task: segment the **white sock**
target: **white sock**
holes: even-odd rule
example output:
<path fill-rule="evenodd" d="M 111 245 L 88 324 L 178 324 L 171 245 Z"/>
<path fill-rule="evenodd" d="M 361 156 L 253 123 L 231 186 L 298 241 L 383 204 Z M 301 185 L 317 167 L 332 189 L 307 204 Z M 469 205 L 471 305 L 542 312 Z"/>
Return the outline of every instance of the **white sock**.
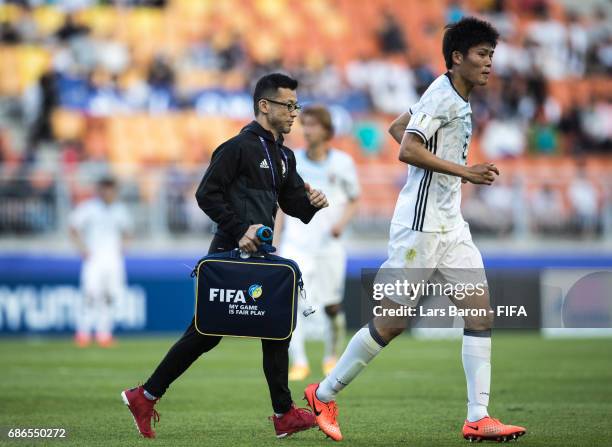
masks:
<path fill-rule="evenodd" d="M 150 394 L 147 390 L 143 390 L 143 393 L 146 399 L 153 401 L 157 399 L 154 395 Z"/>
<path fill-rule="evenodd" d="M 95 302 L 93 297 L 86 294 L 84 294 L 80 305 L 78 311 L 77 319 L 76 320 L 77 332 L 82 335 L 90 336 L 95 326 L 96 318 L 96 311 Z"/>
<path fill-rule="evenodd" d="M 340 312 L 333 317 L 326 318 L 330 327 L 325 331 L 324 340 L 324 359 L 325 361 L 338 356 L 342 350 L 346 333 L 346 320 L 344 312 Z"/>
<path fill-rule="evenodd" d="M 387 344 L 381 339 L 375 341 L 368 327 L 359 330 L 353 337 L 335 367 L 327 377 L 320 383 L 316 393 L 318 399 L 324 402 L 335 400 L 337 394 L 350 383 L 381 350 Z M 377 333 L 373 334 L 378 338 L 380 337 Z"/>
<path fill-rule="evenodd" d="M 488 336 L 477 336 L 463 335 L 462 358 L 467 384 L 468 410 L 467 419 L 471 422 L 477 421 L 488 415 L 487 408 L 489 401 L 491 370 L 491 342 L 490 331 L 488 331 Z"/>
<path fill-rule="evenodd" d="M 96 333 L 97 337 L 101 339 L 108 338 L 112 337 L 113 327 L 113 308 L 112 304 L 107 299 L 103 298 L 98 302 L 97 310 Z"/>
<path fill-rule="evenodd" d="M 289 348 L 289 354 L 293 365 L 308 366 L 308 360 L 305 349 L 305 340 L 303 326 L 304 322 L 304 318 L 301 314 L 301 312 L 298 312 L 298 319 L 295 330 L 293 331 L 291 340 Z"/>

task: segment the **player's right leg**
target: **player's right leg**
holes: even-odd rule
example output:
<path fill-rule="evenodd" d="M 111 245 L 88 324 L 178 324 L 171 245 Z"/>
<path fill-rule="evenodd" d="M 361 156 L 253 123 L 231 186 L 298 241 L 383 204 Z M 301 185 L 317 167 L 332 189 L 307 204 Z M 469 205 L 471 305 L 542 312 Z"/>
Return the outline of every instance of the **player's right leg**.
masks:
<path fill-rule="evenodd" d="M 337 421 L 338 410 L 335 400 L 338 393 L 354 380 L 380 351 L 406 328 L 409 317 L 406 312 L 397 312 L 418 303 L 418 296 L 411 297 L 406 295 L 390 295 L 380 300 L 380 311 L 368 324 L 354 335 L 335 367 L 321 383 L 309 385 L 305 391 L 305 398 L 314 412 L 317 423 L 323 432 L 336 441 L 342 440 L 342 436 Z M 432 263 L 431 255 L 437 244 L 436 236 L 413 231 L 400 226 L 392 226 L 391 237 L 389 245 L 389 257 L 381 267 L 374 282 L 378 284 L 394 284 L 396 280 L 414 282 L 425 280 L 434 272 L 430 267 Z M 418 256 L 408 256 L 417 247 Z"/>
<path fill-rule="evenodd" d="M 97 302 L 101 299 L 100 295 L 103 284 L 101 280 L 100 269 L 90 261 L 83 261 L 80 277 L 82 295 L 82 299 L 77 310 L 75 341 L 76 345 L 80 347 L 85 347 L 89 345 L 91 341 L 91 337 L 96 324 L 96 312 Z"/>
<path fill-rule="evenodd" d="M 316 421 L 322 431 L 335 441 L 341 441 L 342 435 L 337 421 L 338 409 L 335 401 L 338 393 L 352 382 L 391 340 L 401 333 L 406 326 L 408 318 L 389 320 L 390 317 L 376 317 L 354 335 L 336 365 L 323 381 L 318 384 L 311 384 L 306 388 L 304 397 L 314 413 Z M 400 306 L 395 303 L 385 299 L 382 308 L 390 308 Z"/>

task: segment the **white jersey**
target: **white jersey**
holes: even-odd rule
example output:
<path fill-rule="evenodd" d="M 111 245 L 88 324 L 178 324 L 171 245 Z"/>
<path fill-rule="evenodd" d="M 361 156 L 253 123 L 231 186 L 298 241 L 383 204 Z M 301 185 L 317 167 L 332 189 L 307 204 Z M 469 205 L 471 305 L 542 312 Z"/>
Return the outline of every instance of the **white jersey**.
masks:
<path fill-rule="evenodd" d="M 460 95 L 452 84 L 450 73 L 438 77 L 423 94 L 418 103 L 410 108 L 411 118 L 405 131 L 417 134 L 423 139 L 428 150 L 444 160 L 466 165 L 467 153 L 472 134 L 471 109 L 469 102 Z M 448 232 L 465 224 L 460 210 L 461 196 L 461 178 L 435 172 L 410 165 L 406 183 L 399 195 L 392 221 L 393 224 L 402 225 L 416 231 L 429 232 Z"/>
<path fill-rule="evenodd" d="M 88 260 L 93 262 L 120 259 L 122 255 L 122 240 L 123 234 L 131 232 L 132 224 L 128 211 L 123 204 L 117 202 L 107 205 L 99 197 L 85 201 L 75 208 L 70 217 L 70 226 L 79 232 L 90 255 Z"/>
<path fill-rule="evenodd" d="M 332 227 L 337 223 L 341 216 L 347 203 L 359 196 L 360 190 L 356 169 L 353 159 L 347 153 L 331 148 L 326 159 L 319 161 L 314 161 L 308 158 L 305 150 L 295 150 L 297 171 L 302 178 L 314 188 L 324 192 L 329 202 L 329 206 L 318 211 L 307 225 L 295 218 L 286 215 L 281 243 L 281 253 L 285 250 L 294 250 L 314 254 L 324 252 L 331 248 L 331 244 L 340 244 L 339 240 L 331 236 Z"/>

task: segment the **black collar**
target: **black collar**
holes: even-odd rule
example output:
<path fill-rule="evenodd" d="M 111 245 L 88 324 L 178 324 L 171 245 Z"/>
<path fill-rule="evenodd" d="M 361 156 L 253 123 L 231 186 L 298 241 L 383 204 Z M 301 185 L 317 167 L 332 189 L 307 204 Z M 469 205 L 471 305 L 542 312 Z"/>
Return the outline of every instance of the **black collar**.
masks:
<path fill-rule="evenodd" d="M 464 98 L 455 87 L 453 83 L 451 74 L 448 70 L 445 74 L 448 78 L 451 85 L 457 94 L 467 103 L 469 103 L 468 99 Z"/>
<path fill-rule="evenodd" d="M 272 143 L 276 143 L 280 147 L 282 147 L 284 142 L 283 134 L 279 135 L 278 141 L 274 139 L 274 135 L 269 131 L 265 129 L 255 120 L 254 120 L 244 127 L 241 131 L 249 131 L 259 136 Z"/>

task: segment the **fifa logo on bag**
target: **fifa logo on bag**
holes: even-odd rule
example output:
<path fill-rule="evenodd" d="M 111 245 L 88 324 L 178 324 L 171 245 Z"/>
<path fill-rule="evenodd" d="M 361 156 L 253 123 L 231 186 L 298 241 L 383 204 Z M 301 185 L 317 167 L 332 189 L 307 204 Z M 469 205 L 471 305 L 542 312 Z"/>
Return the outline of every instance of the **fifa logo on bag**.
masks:
<path fill-rule="evenodd" d="M 228 289 L 211 288 L 209 291 L 209 301 L 216 301 L 228 303 L 246 303 L 245 292 L 244 290 Z M 259 284 L 253 284 L 248 289 L 247 294 L 254 302 L 263 296 L 263 287 Z"/>
<path fill-rule="evenodd" d="M 262 285 L 256 284 L 254 284 L 249 287 L 248 291 L 248 295 L 255 301 L 262 296 L 263 292 L 263 290 Z"/>

